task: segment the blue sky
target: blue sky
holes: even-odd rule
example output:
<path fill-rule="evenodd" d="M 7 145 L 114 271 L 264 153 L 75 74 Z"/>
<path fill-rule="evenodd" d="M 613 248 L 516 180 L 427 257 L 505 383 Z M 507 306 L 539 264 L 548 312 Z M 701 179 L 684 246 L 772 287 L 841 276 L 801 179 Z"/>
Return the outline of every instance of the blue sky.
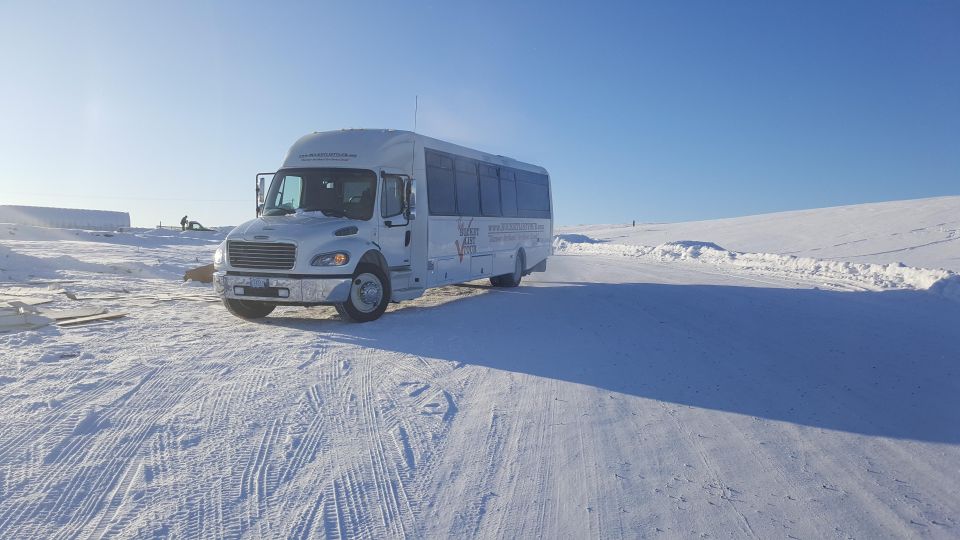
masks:
<path fill-rule="evenodd" d="M 420 95 L 419 132 L 542 165 L 553 174 L 556 219 L 561 224 L 691 220 L 863 202 L 960 194 L 960 2 L 643 2 L 615 3 L 411 2 L 273 3 L 0 1 L 0 18 L 7 23 L 0 37 L 0 204 L 26 204 L 128 210 L 135 225 L 174 224 L 184 212 L 206 224 L 235 224 L 250 217 L 254 173 L 276 169 L 290 144 L 304 133 L 347 127 L 413 128 L 414 95 Z"/>

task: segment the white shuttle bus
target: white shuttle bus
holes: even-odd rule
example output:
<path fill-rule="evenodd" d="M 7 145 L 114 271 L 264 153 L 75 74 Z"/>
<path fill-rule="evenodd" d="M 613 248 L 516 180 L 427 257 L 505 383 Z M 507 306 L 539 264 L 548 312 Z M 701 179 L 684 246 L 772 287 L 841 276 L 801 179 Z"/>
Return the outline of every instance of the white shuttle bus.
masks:
<path fill-rule="evenodd" d="M 417 298 L 428 288 L 486 278 L 498 287 L 516 287 L 525 274 L 545 270 L 553 233 L 552 200 L 549 177 L 545 168 L 493 155 L 405 131 L 360 129 L 315 133 L 302 137 L 291 148 L 280 170 L 273 174 L 268 190 L 258 175 L 258 217 L 235 228 L 216 251 L 214 285 L 229 312 L 247 319 L 265 317 L 278 305 L 333 305 L 344 318 L 364 323 L 381 317 L 388 303 Z"/>

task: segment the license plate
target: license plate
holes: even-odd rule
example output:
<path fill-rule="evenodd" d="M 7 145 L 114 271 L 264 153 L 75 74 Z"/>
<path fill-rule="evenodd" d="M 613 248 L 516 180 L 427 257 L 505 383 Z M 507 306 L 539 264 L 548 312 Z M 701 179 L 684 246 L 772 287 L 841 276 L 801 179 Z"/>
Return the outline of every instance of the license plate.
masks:
<path fill-rule="evenodd" d="M 269 282 L 268 278 L 259 278 L 255 277 L 251 279 L 251 287 L 256 288 L 266 288 L 269 286 Z"/>

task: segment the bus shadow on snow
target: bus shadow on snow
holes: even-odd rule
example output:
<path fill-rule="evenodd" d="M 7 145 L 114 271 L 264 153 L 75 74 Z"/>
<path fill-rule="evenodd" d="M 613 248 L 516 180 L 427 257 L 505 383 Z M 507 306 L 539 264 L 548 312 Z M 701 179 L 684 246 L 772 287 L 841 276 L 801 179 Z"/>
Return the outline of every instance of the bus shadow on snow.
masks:
<path fill-rule="evenodd" d="M 960 327 L 960 304 L 919 291 L 857 292 L 705 285 L 574 283 L 553 282 L 481 294 L 429 307 L 401 308 L 371 324 L 350 325 L 329 339 L 397 352 L 571 382 L 640 397 L 852 433 L 955 444 L 960 443 L 960 348 L 955 337 Z"/>

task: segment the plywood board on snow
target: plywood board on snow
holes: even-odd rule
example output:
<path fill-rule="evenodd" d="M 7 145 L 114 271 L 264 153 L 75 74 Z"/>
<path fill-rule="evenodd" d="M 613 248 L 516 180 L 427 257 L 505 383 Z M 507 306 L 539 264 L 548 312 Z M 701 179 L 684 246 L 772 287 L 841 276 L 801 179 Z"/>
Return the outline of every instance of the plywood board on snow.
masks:
<path fill-rule="evenodd" d="M 29 305 L 38 305 L 52 302 L 52 298 L 39 297 L 17 296 L 2 296 L 0 299 L 0 304 L 7 304 L 10 302 L 20 302 Z"/>
<path fill-rule="evenodd" d="M 39 328 L 47 325 L 53 322 L 51 319 L 31 313 L 24 313 L 19 310 L 9 308 L 5 308 L 0 311 L 0 333 L 28 330 Z"/>

